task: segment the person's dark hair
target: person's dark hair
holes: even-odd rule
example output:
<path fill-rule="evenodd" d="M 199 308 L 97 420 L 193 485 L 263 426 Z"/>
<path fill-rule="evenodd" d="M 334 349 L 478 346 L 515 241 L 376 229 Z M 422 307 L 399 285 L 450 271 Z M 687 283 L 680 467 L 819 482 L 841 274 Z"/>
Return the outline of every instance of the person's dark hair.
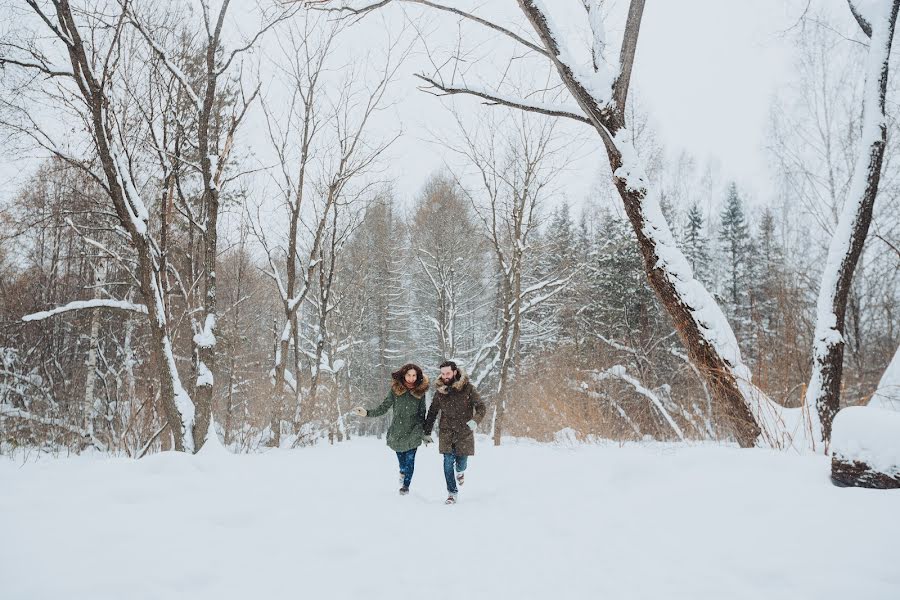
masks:
<path fill-rule="evenodd" d="M 415 370 L 416 374 L 416 380 L 415 385 L 419 385 L 423 382 L 424 376 L 422 369 L 419 366 L 412 363 L 407 363 L 399 369 L 391 374 L 392 378 L 402 384 L 404 384 L 404 378 L 406 373 L 410 370 Z"/>
<path fill-rule="evenodd" d="M 440 368 L 449 367 L 453 370 L 453 381 L 459 381 L 460 376 L 463 374 L 459 372 L 459 367 L 456 366 L 456 363 L 451 360 L 446 360 L 442 362 Z"/>

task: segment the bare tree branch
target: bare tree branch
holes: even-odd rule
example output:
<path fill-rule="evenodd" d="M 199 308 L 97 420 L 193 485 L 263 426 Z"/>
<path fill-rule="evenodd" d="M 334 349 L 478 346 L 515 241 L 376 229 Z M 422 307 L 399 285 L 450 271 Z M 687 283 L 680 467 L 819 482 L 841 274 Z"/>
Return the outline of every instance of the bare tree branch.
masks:
<path fill-rule="evenodd" d="M 430 77 L 416 73 L 416 77 L 426 82 L 446 95 L 462 94 L 475 96 L 487 100 L 487 105 L 500 105 L 554 117 L 562 117 L 575 120 L 590 125 L 590 120 L 572 110 L 561 107 L 557 109 L 550 105 L 540 105 L 526 102 L 519 99 L 505 97 L 489 92 L 477 90 L 467 86 L 459 86 L 445 85 Z"/>

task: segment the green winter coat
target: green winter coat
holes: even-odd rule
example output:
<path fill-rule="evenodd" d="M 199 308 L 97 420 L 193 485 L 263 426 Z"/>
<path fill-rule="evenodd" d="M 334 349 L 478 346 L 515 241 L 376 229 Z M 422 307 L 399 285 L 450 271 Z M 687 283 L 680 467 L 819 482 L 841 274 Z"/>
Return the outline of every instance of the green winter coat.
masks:
<path fill-rule="evenodd" d="M 429 386 L 429 379 L 425 376 L 422 382 L 412 390 L 408 390 L 400 383 L 394 380 L 387 396 L 379 406 L 367 412 L 366 417 L 377 417 L 385 414 L 389 409 L 393 409 L 392 420 L 387 432 L 387 445 L 396 452 L 404 452 L 419 446 L 422 442 L 426 412 L 425 394 Z"/>

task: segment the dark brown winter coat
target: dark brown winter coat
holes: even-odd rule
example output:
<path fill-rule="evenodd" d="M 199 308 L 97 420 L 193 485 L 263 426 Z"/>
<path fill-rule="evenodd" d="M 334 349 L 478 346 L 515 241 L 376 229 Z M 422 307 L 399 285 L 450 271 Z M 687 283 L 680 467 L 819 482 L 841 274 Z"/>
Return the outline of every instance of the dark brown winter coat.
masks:
<path fill-rule="evenodd" d="M 475 454 L 474 432 L 465 424 L 471 419 L 480 424 L 486 414 L 486 408 L 477 391 L 463 370 L 457 368 L 457 379 L 448 387 L 439 376 L 434 383 L 435 392 L 425 420 L 425 434 L 430 435 L 438 415 L 440 413 L 439 430 L 439 451 L 443 454 L 453 453 L 468 456 Z"/>

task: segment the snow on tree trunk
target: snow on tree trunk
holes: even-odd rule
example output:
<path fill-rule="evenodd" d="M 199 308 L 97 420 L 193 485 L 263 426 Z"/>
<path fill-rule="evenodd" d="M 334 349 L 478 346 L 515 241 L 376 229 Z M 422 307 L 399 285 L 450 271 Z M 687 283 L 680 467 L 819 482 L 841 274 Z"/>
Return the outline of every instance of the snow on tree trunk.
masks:
<path fill-rule="evenodd" d="M 657 193 L 649 184 L 640 161 L 624 126 L 624 106 L 613 106 L 613 89 L 606 85 L 607 78 L 603 72 L 585 74 L 578 70 L 551 21 L 542 0 L 519 0 L 519 4 L 542 41 L 562 80 L 604 142 L 615 183 L 629 220 L 636 234 L 650 284 L 670 316 L 691 360 L 699 369 L 714 395 L 723 405 L 733 433 L 740 445 L 746 448 L 779 436 L 771 431 L 761 439 L 760 417 L 771 411 L 761 405 L 769 400 L 750 384 L 750 370 L 743 364 L 734 334 L 718 305 L 703 285 L 695 279 L 687 261 L 677 246 L 661 210 Z"/>
<path fill-rule="evenodd" d="M 832 420 L 839 409 L 843 363 L 845 314 L 852 278 L 868 232 L 880 177 L 886 137 L 885 103 L 891 46 L 900 0 L 872 2 L 849 1 L 850 7 L 870 41 L 865 73 L 861 145 L 850 186 L 850 190 L 831 241 L 819 291 L 813 347 L 813 369 L 805 400 L 808 412 L 812 420 L 812 433 L 816 442 L 827 445 L 831 436 Z"/>
<path fill-rule="evenodd" d="M 91 326 L 88 341 L 89 346 L 85 366 L 85 389 L 84 394 L 85 428 L 92 436 L 94 432 L 94 419 L 97 413 L 97 407 L 95 407 L 94 390 L 96 378 L 98 341 L 99 337 L 100 319 L 99 311 L 93 310 L 91 317 Z M 94 300 L 100 300 L 106 281 L 106 263 L 101 259 L 95 270 L 94 281 Z"/>
<path fill-rule="evenodd" d="M 196 418 L 192 432 L 195 450 L 201 449 L 211 428 L 212 401 L 216 368 L 215 330 L 216 326 L 217 292 L 216 270 L 218 249 L 218 237 L 217 233 L 220 199 L 219 180 L 234 134 L 233 128 L 230 133 L 220 156 L 212 146 L 210 137 L 213 132 L 213 113 L 220 70 L 216 54 L 221 50 L 220 37 L 223 19 L 228 7 L 226 2 L 220 9 L 215 29 L 212 33 L 207 29 L 205 56 L 205 91 L 199 113 L 197 137 L 201 171 L 204 185 L 203 202 L 206 217 L 203 232 L 203 272 L 204 292 L 202 333 L 194 336 L 196 363 L 196 381 L 195 394 Z"/>
<path fill-rule="evenodd" d="M 93 70 L 94 66 L 68 3 L 61 3 L 56 7 L 57 35 L 67 48 L 69 60 L 75 73 L 79 73 L 78 88 L 87 108 L 90 130 L 107 184 L 107 190 L 120 222 L 127 233 L 137 255 L 137 268 L 141 291 L 146 303 L 153 347 L 156 352 L 161 399 L 176 450 L 192 452 L 193 444 L 190 434 L 194 418 L 194 404 L 182 385 L 173 356 L 163 298 L 158 279 L 157 264 L 148 224 L 149 214 L 131 179 L 127 163 L 121 159 L 114 136 L 117 126 L 107 112 L 106 79 L 98 79 Z M 31 7 L 47 22 L 51 22 L 36 5 Z"/>

